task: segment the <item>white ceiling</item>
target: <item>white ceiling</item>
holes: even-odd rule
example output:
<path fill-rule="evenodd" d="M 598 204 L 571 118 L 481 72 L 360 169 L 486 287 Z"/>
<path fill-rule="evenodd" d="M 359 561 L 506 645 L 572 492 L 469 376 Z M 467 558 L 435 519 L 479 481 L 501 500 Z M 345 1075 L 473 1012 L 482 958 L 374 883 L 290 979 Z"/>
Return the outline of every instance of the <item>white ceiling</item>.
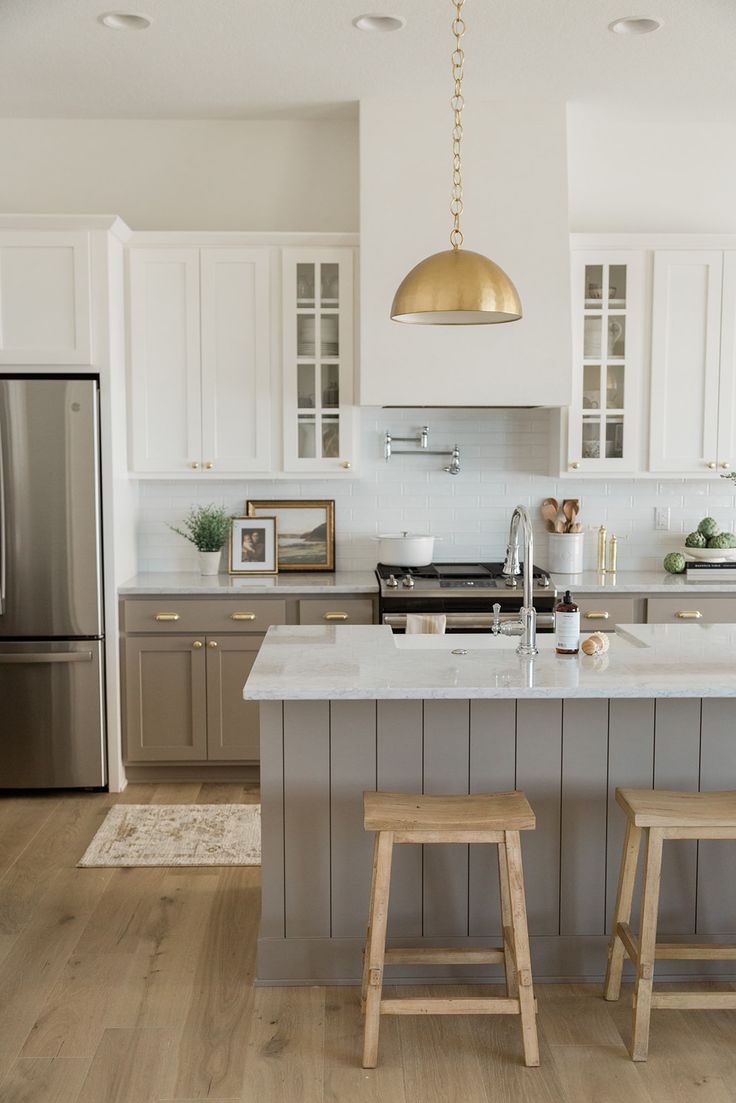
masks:
<path fill-rule="evenodd" d="M 421 87 L 449 85 L 450 23 L 452 12 L 449 0 L 174 0 L 20 0 L 0 3 L 0 116 L 31 117 L 256 118 L 351 116 L 359 98 L 385 94 L 412 95 Z M 602 104 L 625 111 L 736 119 L 736 2 L 732 0 L 640 0 L 634 12 L 626 0 L 466 0 L 466 93 L 503 100 L 550 98 Z M 356 32 L 350 20 L 365 10 L 406 16 L 407 28 L 391 35 Z M 615 18 L 633 14 L 664 18 L 664 27 L 653 35 L 638 37 L 613 36 L 606 27 Z M 147 31 L 116 32 L 101 27 L 97 17 L 107 10 L 144 12 L 155 21 Z"/>

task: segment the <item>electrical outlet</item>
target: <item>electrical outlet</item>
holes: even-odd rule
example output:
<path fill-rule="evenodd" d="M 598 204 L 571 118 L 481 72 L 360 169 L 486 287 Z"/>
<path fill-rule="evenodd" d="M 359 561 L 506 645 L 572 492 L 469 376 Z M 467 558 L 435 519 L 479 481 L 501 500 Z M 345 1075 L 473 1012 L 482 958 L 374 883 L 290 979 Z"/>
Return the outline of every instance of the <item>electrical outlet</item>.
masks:
<path fill-rule="evenodd" d="M 669 531 L 671 526 L 670 519 L 671 512 L 669 507 L 657 507 L 655 510 L 655 530 L 660 531 Z"/>

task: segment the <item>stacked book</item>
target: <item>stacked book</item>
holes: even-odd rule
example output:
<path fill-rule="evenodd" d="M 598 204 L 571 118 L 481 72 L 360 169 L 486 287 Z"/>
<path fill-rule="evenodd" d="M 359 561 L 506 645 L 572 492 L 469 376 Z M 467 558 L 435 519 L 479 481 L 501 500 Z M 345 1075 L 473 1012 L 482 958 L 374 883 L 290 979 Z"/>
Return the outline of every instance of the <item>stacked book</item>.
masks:
<path fill-rule="evenodd" d="M 714 583 L 736 581 L 736 561 L 688 561 L 686 567 L 686 577 L 688 581 L 696 581 Z"/>

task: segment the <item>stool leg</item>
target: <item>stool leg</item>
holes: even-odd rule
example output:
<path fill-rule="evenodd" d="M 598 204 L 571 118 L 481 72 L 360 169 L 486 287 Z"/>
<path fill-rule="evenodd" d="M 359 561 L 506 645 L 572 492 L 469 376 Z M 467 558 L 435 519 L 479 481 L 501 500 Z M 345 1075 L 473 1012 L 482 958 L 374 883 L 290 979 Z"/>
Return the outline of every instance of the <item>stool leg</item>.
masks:
<path fill-rule="evenodd" d="M 379 836 L 376 832 L 374 836 L 371 883 L 368 902 L 368 917 L 365 943 L 363 953 L 363 962 L 361 992 L 361 1012 L 364 1014 L 368 983 L 368 948 L 370 943 L 372 926 L 372 914 L 375 891 Z"/>
<path fill-rule="evenodd" d="M 375 1068 L 377 1064 L 384 957 L 393 846 L 393 832 L 379 832 L 377 838 L 372 898 L 370 903 L 368 943 L 366 949 L 367 979 L 365 1009 L 364 1044 L 362 1064 L 364 1068 Z"/>
<path fill-rule="evenodd" d="M 628 924 L 630 919 L 642 830 L 627 819 L 619 877 L 612 933 L 608 951 L 608 963 L 603 993 L 606 1000 L 619 1000 L 625 952 L 623 943 L 618 935 L 618 923 Z"/>
<path fill-rule="evenodd" d="M 663 835 L 660 829 L 647 829 L 647 838 L 641 908 L 638 960 L 636 964 L 636 980 L 634 998 L 631 1056 L 636 1061 L 646 1061 L 648 1054 L 651 1000 L 654 970 L 656 936 L 661 870 Z"/>
<path fill-rule="evenodd" d="M 503 843 L 499 843 L 497 847 L 502 929 L 503 935 L 504 962 L 507 996 L 513 998 L 518 997 L 518 983 L 511 944 L 513 936 L 506 848 Z"/>
<path fill-rule="evenodd" d="M 504 835 L 509 884 L 509 894 L 517 973 L 518 977 L 520 1013 L 525 1064 L 530 1067 L 539 1065 L 539 1053 L 527 921 L 519 831 L 507 831 Z"/>

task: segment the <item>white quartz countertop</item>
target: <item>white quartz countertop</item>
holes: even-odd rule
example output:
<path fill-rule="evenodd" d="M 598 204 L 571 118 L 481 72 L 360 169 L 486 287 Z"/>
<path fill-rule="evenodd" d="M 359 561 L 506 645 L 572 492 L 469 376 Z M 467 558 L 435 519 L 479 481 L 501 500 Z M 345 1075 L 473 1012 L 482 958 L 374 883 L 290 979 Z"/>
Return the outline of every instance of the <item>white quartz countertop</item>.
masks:
<path fill-rule="evenodd" d="M 551 573 L 552 582 L 558 593 L 568 589 L 575 593 L 605 592 L 627 594 L 671 594 L 676 595 L 684 593 L 730 593 L 736 595 L 736 581 L 718 583 L 711 581 L 688 581 L 685 575 L 674 575 L 663 571 L 619 571 L 614 574 L 603 574 L 593 571 L 587 571 L 574 575 Z"/>
<path fill-rule="evenodd" d="M 552 634 L 538 637 L 540 654 L 531 660 L 516 655 L 517 639 L 490 634 L 396 637 L 388 626 L 271 626 L 242 693 L 247 700 L 348 699 L 577 698 L 736 697 L 736 624 L 621 625 L 610 637 L 610 651 L 600 656 L 557 656 Z"/>
<path fill-rule="evenodd" d="M 373 571 L 339 571 L 334 573 L 308 572 L 286 572 L 273 576 L 257 576 L 249 577 L 220 574 L 213 576 L 204 576 L 194 572 L 156 572 L 138 574 L 119 587 L 119 596 L 194 595 L 200 596 L 245 594 L 266 596 L 297 593 L 311 595 L 343 593 L 347 594 L 360 593 L 374 594 L 378 592 L 378 583 Z"/>

